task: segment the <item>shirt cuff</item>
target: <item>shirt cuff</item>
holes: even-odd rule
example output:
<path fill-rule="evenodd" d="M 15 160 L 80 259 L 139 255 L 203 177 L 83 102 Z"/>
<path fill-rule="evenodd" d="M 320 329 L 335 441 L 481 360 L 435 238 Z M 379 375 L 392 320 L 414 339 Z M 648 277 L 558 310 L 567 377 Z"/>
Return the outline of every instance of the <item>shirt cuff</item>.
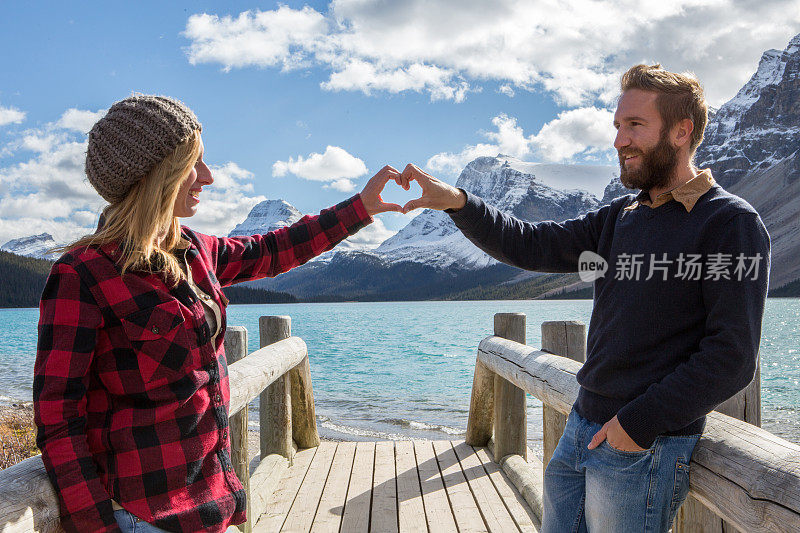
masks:
<path fill-rule="evenodd" d="M 466 194 L 466 203 L 461 209 L 448 209 L 444 210 L 459 228 L 470 228 L 482 218 L 484 204 L 482 199 L 463 189 L 458 188 Z"/>
<path fill-rule="evenodd" d="M 351 204 L 356 214 L 359 218 L 359 222 L 360 224 L 359 229 L 373 222 L 374 221 L 373 217 L 369 215 L 363 203 L 360 192 L 346 201 Z"/>
<path fill-rule="evenodd" d="M 658 428 L 660 420 L 656 413 L 642 406 L 636 399 L 621 408 L 616 415 L 619 423 L 628 435 L 639 447 L 647 449 L 651 447 L 658 436 L 662 433 Z"/>

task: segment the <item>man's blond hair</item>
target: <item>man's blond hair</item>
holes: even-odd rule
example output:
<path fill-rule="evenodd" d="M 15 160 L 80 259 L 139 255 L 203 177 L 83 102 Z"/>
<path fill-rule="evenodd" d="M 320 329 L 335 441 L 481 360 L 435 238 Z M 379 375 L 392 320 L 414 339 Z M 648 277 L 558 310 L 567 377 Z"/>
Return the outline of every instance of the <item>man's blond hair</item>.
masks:
<path fill-rule="evenodd" d="M 684 118 L 692 121 L 694 127 L 691 135 L 690 150 L 692 156 L 703 139 L 704 132 L 708 119 L 708 106 L 705 100 L 703 88 L 692 73 L 676 73 L 665 70 L 659 63 L 652 65 L 639 64 L 632 67 L 622 76 L 621 83 L 622 92 L 632 89 L 654 92 L 658 94 L 656 101 L 657 108 L 663 122 L 663 131 L 667 131 Z"/>

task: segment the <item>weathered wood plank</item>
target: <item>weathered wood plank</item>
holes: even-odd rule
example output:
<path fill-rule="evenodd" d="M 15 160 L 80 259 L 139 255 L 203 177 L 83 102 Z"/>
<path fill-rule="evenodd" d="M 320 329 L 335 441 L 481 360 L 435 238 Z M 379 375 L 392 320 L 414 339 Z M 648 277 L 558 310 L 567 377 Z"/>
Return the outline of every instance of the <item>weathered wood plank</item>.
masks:
<path fill-rule="evenodd" d="M 520 531 L 524 533 L 537 533 L 541 523 L 541 519 L 535 515 L 528 504 L 499 465 L 495 463 L 486 448 L 474 448 L 477 457 L 481 462 L 484 469 L 498 492 Z"/>
<path fill-rule="evenodd" d="M 287 533 L 307 533 L 310 529 L 315 517 L 325 484 L 332 465 L 337 446 L 335 442 L 322 442 L 318 448 L 309 468 L 286 518 L 281 531 Z"/>
<path fill-rule="evenodd" d="M 499 461 L 504 455 L 515 454 L 526 456 L 527 450 L 526 440 L 527 419 L 525 391 L 499 375 L 494 375 L 494 426 L 495 460 Z M 494 317 L 494 335 L 522 344 L 526 342 L 526 315 L 522 313 L 496 313 Z"/>
<path fill-rule="evenodd" d="M 250 533 L 252 529 L 252 518 L 250 482 L 250 463 L 248 453 L 248 408 L 246 404 L 243 408 L 229 418 L 230 441 L 231 447 L 231 461 L 235 472 L 247 495 L 247 518 L 246 522 L 237 526 L 242 533 Z M 247 329 L 241 326 L 231 326 L 226 329 L 224 340 L 224 348 L 227 364 L 231 365 L 247 356 Z"/>
<path fill-rule="evenodd" d="M 434 454 L 432 444 L 428 441 L 414 441 L 414 447 L 419 473 L 427 523 L 430 531 L 440 533 L 457 533 L 457 527 L 447 497 L 438 464 Z"/>
<path fill-rule="evenodd" d="M 576 321 L 548 321 L 541 324 L 542 339 L 541 346 L 542 350 L 583 363 L 586 359 L 586 325 Z M 566 416 L 546 404 L 543 404 L 543 464 L 545 468 L 551 458 L 566 425 Z"/>
<path fill-rule="evenodd" d="M 460 533 L 471 532 L 484 532 L 488 531 L 466 479 L 454 450 L 449 441 L 433 441 L 433 446 L 442 476 L 452 511 Z"/>
<path fill-rule="evenodd" d="M 395 445 L 397 480 L 398 506 L 399 529 L 400 533 L 413 533 L 427 531 L 424 508 L 422 500 L 420 483 L 414 451 L 413 443 L 409 441 L 399 441 Z"/>
<path fill-rule="evenodd" d="M 277 453 L 287 457 L 291 464 L 292 458 L 292 427 L 291 404 L 291 381 L 287 372 L 296 366 L 295 364 L 271 384 L 261 393 L 259 406 L 260 420 L 260 445 L 262 458 L 270 454 Z M 291 318 L 287 316 L 260 316 L 259 321 L 259 328 L 260 344 L 262 348 L 291 337 Z"/>
<path fill-rule="evenodd" d="M 472 447 L 463 442 L 453 442 L 453 449 L 457 457 L 486 526 L 491 533 L 501 533 L 517 531 L 517 526 L 503 502 L 500 496 Z"/>
<path fill-rule="evenodd" d="M 307 355 L 298 365 L 289 372 L 288 377 L 291 385 L 291 419 L 292 437 L 300 448 L 307 448 L 319 446 L 320 442 L 316 421 L 315 408 L 309 361 Z"/>
<path fill-rule="evenodd" d="M 0 472 L 0 524 L 4 533 L 36 531 L 45 532 L 61 532 L 58 499 L 48 478 L 40 454 L 10 467 Z"/>
<path fill-rule="evenodd" d="M 305 342 L 297 337 L 291 337 L 255 351 L 242 360 L 229 366 L 229 378 L 231 393 L 229 408 L 229 413 L 236 413 L 257 396 L 268 386 L 298 364 L 308 354 Z"/>
<path fill-rule="evenodd" d="M 250 470 L 250 485 L 251 491 L 248 495 L 248 511 L 251 515 L 251 529 L 255 522 L 266 510 L 268 500 L 277 488 L 279 484 L 288 473 L 289 463 L 286 458 L 278 454 L 272 454 L 263 459 L 258 454 L 253 458 L 249 466 Z"/>
<path fill-rule="evenodd" d="M 726 524 L 723 519 L 705 506 L 696 498 L 690 494 L 677 513 L 673 528 L 673 533 L 691 533 L 695 531 L 736 531 L 733 527 Z M 717 407 L 716 411 L 760 427 L 761 423 L 760 372 L 760 359 L 757 364 L 754 378 L 747 387 L 725 402 Z"/>
<path fill-rule="evenodd" d="M 478 359 L 492 371 L 498 374 L 562 413 L 568 414 L 578 394 L 579 386 L 575 377 L 582 365 L 578 362 L 495 336 L 484 339 L 480 344 L 478 350 Z"/>
<path fill-rule="evenodd" d="M 541 520 L 543 513 L 543 470 L 542 463 L 535 457 L 527 461 L 516 455 L 506 456 L 501 464 L 501 467 L 517 490 L 521 493 L 523 497 L 533 511 L 536 516 Z"/>
<path fill-rule="evenodd" d="M 477 446 L 485 446 L 492 436 L 494 413 L 494 381 L 495 375 L 484 366 L 480 361 L 476 359 L 466 434 L 466 443 Z"/>
<path fill-rule="evenodd" d="M 341 529 L 341 533 L 365 533 L 369 531 L 373 473 L 375 454 L 375 442 L 357 442 L 355 456 L 348 489 Z"/>
<path fill-rule="evenodd" d="M 342 521 L 349 482 L 352 470 L 356 446 L 356 442 L 340 442 L 337 446 L 331 469 L 324 487 L 315 518 L 311 528 L 312 532 L 329 533 L 338 533 Z"/>
<path fill-rule="evenodd" d="M 281 530 L 287 515 L 296 497 L 318 448 L 312 448 L 298 451 L 295 455 L 293 464 L 289 467 L 277 489 L 268 497 L 264 512 L 253 526 L 253 533 L 274 533 Z"/>
<path fill-rule="evenodd" d="M 375 461 L 373 485 L 373 496 L 371 516 L 371 531 L 378 531 L 390 533 L 398 531 L 397 489 L 394 450 L 394 443 L 390 441 L 376 442 L 375 455 Z"/>

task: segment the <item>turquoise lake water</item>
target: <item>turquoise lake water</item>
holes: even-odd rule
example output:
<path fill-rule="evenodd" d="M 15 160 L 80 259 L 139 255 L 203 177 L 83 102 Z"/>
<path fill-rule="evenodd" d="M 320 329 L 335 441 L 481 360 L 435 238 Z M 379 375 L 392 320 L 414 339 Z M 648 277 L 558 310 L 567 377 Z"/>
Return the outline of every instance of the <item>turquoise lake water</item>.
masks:
<path fill-rule="evenodd" d="M 291 315 L 293 334 L 304 339 L 309 349 L 317 416 L 322 436 L 353 440 L 420 438 L 455 439 L 465 432 L 477 345 L 492 332 L 493 314 L 499 312 L 526 312 L 528 345 L 540 346 L 540 323 L 549 320 L 580 320 L 588 325 L 592 302 L 587 300 L 570 301 L 504 301 L 340 303 L 260 305 L 230 305 L 227 323 L 248 328 L 250 352 L 258 348 L 258 317 L 264 315 Z M 762 332 L 762 416 L 765 429 L 800 444 L 800 299 L 768 299 Z M 37 309 L 0 309 L 0 401 L 30 400 L 38 315 Z M 541 404 L 529 396 L 528 433 L 530 447 L 539 450 L 541 440 Z M 251 408 L 251 425 L 257 421 L 257 401 Z"/>

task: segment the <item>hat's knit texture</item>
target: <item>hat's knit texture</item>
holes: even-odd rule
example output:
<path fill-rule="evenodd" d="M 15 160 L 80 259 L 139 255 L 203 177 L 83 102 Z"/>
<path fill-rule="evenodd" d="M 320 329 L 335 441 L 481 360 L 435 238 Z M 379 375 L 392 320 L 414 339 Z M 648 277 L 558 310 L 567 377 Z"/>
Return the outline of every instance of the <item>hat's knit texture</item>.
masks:
<path fill-rule="evenodd" d="M 120 101 L 111 106 L 106 115 L 95 124 L 89 133 L 86 161 L 86 173 L 90 182 L 102 197 L 112 204 L 124 198 L 131 188 L 151 170 L 191 136 L 194 130 L 200 130 L 201 126 L 193 112 L 181 102 L 167 97 L 147 95 L 136 95 Z"/>

